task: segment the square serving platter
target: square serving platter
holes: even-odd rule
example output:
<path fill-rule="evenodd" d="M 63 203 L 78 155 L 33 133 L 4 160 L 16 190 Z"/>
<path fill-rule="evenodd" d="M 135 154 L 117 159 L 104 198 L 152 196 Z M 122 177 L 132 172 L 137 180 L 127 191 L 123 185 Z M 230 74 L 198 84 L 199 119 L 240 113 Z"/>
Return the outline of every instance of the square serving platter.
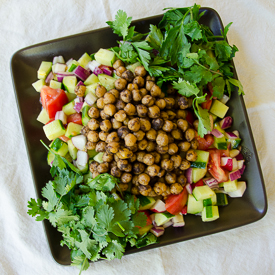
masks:
<path fill-rule="evenodd" d="M 17 51 L 11 59 L 11 71 L 16 99 L 31 170 L 37 198 L 41 198 L 41 190 L 50 179 L 49 167 L 46 160 L 47 152 L 40 140 L 48 142 L 43 131 L 41 123 L 36 120 L 41 108 L 39 101 L 40 95 L 33 88 L 31 84 L 37 80 L 37 71 L 41 61 L 52 61 L 54 56 L 61 55 L 67 60 L 71 58 L 77 59 L 85 52 L 90 54 L 96 52 L 100 48 L 108 48 L 117 45 L 118 36 L 112 33 L 111 28 L 107 27 L 101 29 L 61 38 L 34 45 Z M 246 169 L 242 177 L 247 183 L 247 189 L 242 198 L 229 199 L 228 206 L 219 208 L 220 218 L 213 222 L 203 223 L 200 216 L 190 215 L 185 216 L 185 226 L 180 228 L 167 227 L 164 235 L 159 238 L 159 243 L 139 249 L 128 247 L 125 254 L 134 253 L 208 235 L 242 226 L 260 220 L 265 214 L 267 210 L 267 201 L 263 177 L 243 97 L 234 91 L 228 105 L 230 107 L 228 115 L 233 117 L 233 129 L 239 130 L 242 140 L 242 151 L 246 160 Z M 60 264 L 69 265 L 71 261 L 69 248 L 60 246 L 61 234 L 47 221 L 43 221 L 45 231 L 53 258 Z M 201 8 L 205 13 L 199 21 L 210 27 L 215 35 L 220 35 L 220 31 L 223 27 L 222 22 L 217 12 L 210 8 Z M 133 21 L 137 31 L 144 33 L 148 32 L 150 23 L 157 25 L 163 16 L 162 15 L 152 17 Z M 232 62 L 235 76 L 237 78 L 235 67 Z"/>

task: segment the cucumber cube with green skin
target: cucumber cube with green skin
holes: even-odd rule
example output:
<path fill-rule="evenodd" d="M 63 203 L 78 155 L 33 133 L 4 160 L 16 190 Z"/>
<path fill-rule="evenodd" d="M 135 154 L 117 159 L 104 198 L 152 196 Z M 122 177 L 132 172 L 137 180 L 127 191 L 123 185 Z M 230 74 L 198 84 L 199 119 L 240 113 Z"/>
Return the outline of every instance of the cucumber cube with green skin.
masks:
<path fill-rule="evenodd" d="M 77 97 L 75 93 L 70 93 L 66 91 L 65 92 L 68 99 L 68 102 L 71 102 L 72 101 Z"/>
<path fill-rule="evenodd" d="M 73 137 L 74 136 L 79 135 L 83 126 L 72 122 L 70 122 L 67 127 L 67 128 L 65 132 L 65 136 L 69 138 Z"/>
<path fill-rule="evenodd" d="M 84 166 L 78 165 L 76 165 L 78 169 L 79 169 L 82 174 L 84 174 L 88 172 L 89 168 L 88 163 Z"/>
<path fill-rule="evenodd" d="M 40 79 L 46 79 L 47 76 L 50 72 L 52 68 L 52 62 L 42 61 L 42 62 L 37 72 L 37 78 Z"/>
<path fill-rule="evenodd" d="M 94 156 L 94 161 L 98 162 L 99 163 L 103 163 L 103 154 L 105 153 L 101 152 L 97 154 Z"/>
<path fill-rule="evenodd" d="M 237 184 L 237 180 L 231 181 L 230 180 L 228 181 L 223 183 L 224 191 L 227 192 L 232 192 L 237 191 L 238 186 Z"/>
<path fill-rule="evenodd" d="M 220 118 L 224 118 L 224 117 L 226 114 L 229 108 L 229 107 L 224 104 L 218 100 L 214 100 L 214 101 L 211 106 L 210 111 L 213 114 Z"/>
<path fill-rule="evenodd" d="M 68 150 L 70 154 L 70 155 L 74 161 L 75 159 L 76 161 L 77 155 L 77 151 L 78 151 L 77 149 L 73 144 L 71 140 L 68 140 Z"/>
<path fill-rule="evenodd" d="M 94 157 L 99 153 L 94 150 L 87 150 L 87 152 L 89 157 L 89 161 L 90 159 L 94 159 Z"/>
<path fill-rule="evenodd" d="M 223 134 L 226 132 L 220 127 L 220 126 L 218 122 L 215 122 L 214 125 L 214 129 L 216 129 Z"/>
<path fill-rule="evenodd" d="M 43 126 L 43 129 L 47 138 L 50 140 L 54 140 L 54 139 L 59 137 L 65 134 L 66 132 L 66 131 L 61 120 L 55 120 L 50 123 Z"/>
<path fill-rule="evenodd" d="M 187 213 L 192 214 L 196 214 L 202 212 L 203 208 L 203 201 L 197 201 L 192 194 L 190 194 L 188 195 L 187 208 Z"/>
<path fill-rule="evenodd" d="M 115 83 L 116 79 L 112 77 L 105 74 L 100 74 L 99 73 L 98 78 L 100 82 L 107 90 L 114 89 L 115 87 Z"/>
<path fill-rule="evenodd" d="M 56 137 L 49 147 L 59 155 L 63 157 L 65 157 L 67 155 L 68 151 L 68 147 L 67 143 Z M 50 166 L 51 164 L 54 159 L 55 155 L 50 151 L 48 152 L 47 161 Z"/>
<path fill-rule="evenodd" d="M 215 148 L 223 150 L 227 150 L 227 142 L 225 136 L 224 136 L 220 138 L 218 138 L 214 136 L 214 144 Z"/>
<path fill-rule="evenodd" d="M 217 205 L 217 197 L 215 193 L 214 195 L 209 198 L 203 200 L 203 206 L 216 205 Z"/>
<path fill-rule="evenodd" d="M 45 85 L 45 80 L 44 79 L 40 79 L 36 81 L 37 82 L 32 83 L 32 85 L 37 92 L 41 92 L 41 88 Z"/>
<path fill-rule="evenodd" d="M 148 197 L 140 195 L 139 197 L 138 195 L 139 202 L 140 200 L 140 205 L 139 210 L 146 210 L 151 208 L 155 203 L 156 202 L 154 198 L 150 197 Z"/>
<path fill-rule="evenodd" d="M 136 67 L 141 66 L 142 66 L 140 62 L 136 62 L 136 63 L 131 64 L 127 66 L 126 65 L 126 69 L 127 69 L 134 73 L 134 72 L 136 68 Z"/>
<path fill-rule="evenodd" d="M 197 182 L 204 177 L 207 171 L 207 167 L 205 168 L 192 168 L 192 182 L 195 183 Z"/>
<path fill-rule="evenodd" d="M 47 112 L 43 107 L 37 118 L 37 122 L 38 121 L 44 124 L 48 123 L 50 120 L 50 119 Z"/>
<path fill-rule="evenodd" d="M 237 190 L 232 192 L 228 192 L 228 195 L 231 197 L 242 197 L 246 189 L 246 182 L 242 181 L 238 181 L 240 182 L 237 182 Z"/>
<path fill-rule="evenodd" d="M 94 56 L 95 60 L 99 63 L 104 65 L 112 67 L 113 63 L 115 62 L 116 56 L 114 52 L 104 49 L 100 49 Z"/>
<path fill-rule="evenodd" d="M 223 193 L 218 193 L 217 191 L 216 195 L 217 201 L 216 205 L 219 206 L 223 206 L 228 205 L 228 202 L 227 195 Z"/>
<path fill-rule="evenodd" d="M 95 93 L 95 89 L 97 88 L 98 84 L 101 84 L 99 83 L 100 82 L 96 83 L 86 86 L 85 95 L 85 96 L 89 93 L 91 93 L 96 96 Z"/>
<path fill-rule="evenodd" d="M 74 90 L 77 84 L 77 80 L 76 76 L 66 76 L 63 78 L 63 82 L 62 82 L 64 86 L 66 91 L 70 93 L 74 93 Z"/>
<path fill-rule="evenodd" d="M 196 161 L 191 163 L 191 167 L 198 168 L 206 168 L 208 163 L 209 157 L 209 152 L 200 150 L 195 150 L 195 151 L 197 155 L 197 159 Z"/>
<path fill-rule="evenodd" d="M 100 82 L 99 81 L 98 77 L 94 74 L 92 74 L 85 80 L 84 85 L 85 85 L 87 86 L 93 84 Z"/>
<path fill-rule="evenodd" d="M 83 67 L 84 69 L 91 60 L 92 62 L 92 58 L 86 53 L 84 53 L 80 58 L 78 61 L 79 65 Z"/>
<path fill-rule="evenodd" d="M 239 138 L 235 139 L 227 139 L 227 142 L 231 145 L 231 149 L 237 149 L 241 142 L 241 139 Z"/>
<path fill-rule="evenodd" d="M 62 83 L 54 80 L 51 80 L 50 83 L 50 87 L 54 89 L 61 89 L 61 87 Z"/>
<path fill-rule="evenodd" d="M 78 66 L 79 66 L 79 64 L 76 60 L 72 60 L 68 65 L 67 72 L 73 72 L 74 69 Z"/>
<path fill-rule="evenodd" d="M 209 186 L 205 185 L 203 186 L 198 186 L 194 188 L 193 193 L 192 193 L 196 200 L 202 200 L 210 198 L 213 196 L 215 196 L 215 193 Z"/>
<path fill-rule="evenodd" d="M 202 221 L 204 222 L 213 221 L 219 218 L 219 215 L 218 206 L 207 206 L 203 208 L 202 215 Z"/>
<path fill-rule="evenodd" d="M 155 222 L 157 226 L 160 226 L 166 223 L 174 217 L 176 215 L 171 214 L 167 212 L 162 212 L 164 213 L 156 213 L 155 216 Z"/>
<path fill-rule="evenodd" d="M 68 103 L 62 107 L 62 111 L 68 116 L 77 112 L 76 111 L 74 108 L 75 104 L 75 101 L 72 101 Z"/>
<path fill-rule="evenodd" d="M 82 123 L 85 127 L 87 125 L 90 119 L 89 115 L 88 117 L 88 112 L 91 107 L 89 105 L 85 106 L 82 110 Z"/>

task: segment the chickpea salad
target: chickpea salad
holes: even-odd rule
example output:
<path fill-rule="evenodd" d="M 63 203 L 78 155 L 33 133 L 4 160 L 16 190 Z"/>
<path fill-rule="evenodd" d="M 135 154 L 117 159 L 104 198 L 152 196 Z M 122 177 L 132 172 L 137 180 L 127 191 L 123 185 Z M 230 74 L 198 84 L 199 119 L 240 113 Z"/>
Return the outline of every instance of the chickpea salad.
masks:
<path fill-rule="evenodd" d="M 42 190 L 42 199 L 30 199 L 28 213 L 39 221 L 47 219 L 62 235 L 61 246 L 66 245 L 71 251 L 72 264 L 80 269 L 80 273 L 89 267 L 89 261 L 121 258 L 127 246 L 134 246 L 138 248 L 157 243 L 167 227 L 181 227 L 185 225 L 184 216 L 190 214 L 197 215 L 204 223 L 219 219 L 219 208 L 229 204 L 228 198 L 242 197 L 246 189 L 246 182 L 241 180 L 245 167 L 245 161 L 241 151 L 241 135 L 236 129 L 232 129 L 233 119 L 227 115 L 231 92 L 237 87 L 240 95 L 244 94 L 241 83 L 233 77 L 231 61 L 238 48 L 227 43 L 226 36 L 231 23 L 226 26 L 219 36 L 215 36 L 210 29 L 197 21 L 205 14 L 199 10 L 201 6 L 195 5 L 187 8 L 167 9 L 158 26 L 150 25 L 149 33 L 143 34 L 136 32 L 125 12 L 118 10 L 115 20 L 106 22 L 121 39 L 117 46 L 109 49 L 100 49 L 95 53 L 84 53 L 78 60 L 57 55 L 52 61 L 42 61 L 37 73 L 38 80 L 32 84 L 35 90 L 40 93 L 42 108 L 37 120 L 42 123 L 44 132 L 49 144 L 42 143 L 48 149 L 47 160 L 52 178 Z"/>

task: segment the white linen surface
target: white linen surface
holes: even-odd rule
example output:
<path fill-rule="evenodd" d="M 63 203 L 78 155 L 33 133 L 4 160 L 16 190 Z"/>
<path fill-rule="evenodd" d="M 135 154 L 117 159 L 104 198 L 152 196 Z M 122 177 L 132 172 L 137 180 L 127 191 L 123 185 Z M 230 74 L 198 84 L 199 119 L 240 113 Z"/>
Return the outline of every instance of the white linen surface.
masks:
<path fill-rule="evenodd" d="M 225 26 L 232 21 L 234 22 L 228 34 L 229 44 L 235 44 L 239 49 L 235 59 L 235 64 L 239 78 L 242 82 L 246 93 L 245 100 L 264 176 L 269 205 L 267 215 L 258 222 L 242 227 L 213 235 L 123 257 L 121 260 L 103 261 L 93 264 L 84 274 L 158 274 L 275 274 L 275 239 L 274 235 L 275 197 L 274 173 L 275 99 L 274 89 L 275 85 L 275 56 L 274 52 L 275 38 L 275 2 L 271 0 L 245 0 L 213 1 L 197 1 L 201 6 L 214 8 L 220 15 Z M 135 19 L 161 14 L 164 7 L 178 7 L 191 6 L 194 2 L 189 0 L 177 1 L 147 1 L 95 0 L 85 1 L 60 0 L 54 1 L 0 0 L 0 58 L 1 62 L 0 87 L 1 98 L 0 103 L 0 209 L 0 274 L 16 275 L 59 274 L 79 274 L 75 267 L 62 266 L 53 261 L 42 225 L 27 214 L 27 202 L 35 193 L 16 105 L 9 68 L 11 55 L 21 48 L 41 42 L 106 26 L 105 21 L 114 19 L 117 10 L 122 9 Z"/>

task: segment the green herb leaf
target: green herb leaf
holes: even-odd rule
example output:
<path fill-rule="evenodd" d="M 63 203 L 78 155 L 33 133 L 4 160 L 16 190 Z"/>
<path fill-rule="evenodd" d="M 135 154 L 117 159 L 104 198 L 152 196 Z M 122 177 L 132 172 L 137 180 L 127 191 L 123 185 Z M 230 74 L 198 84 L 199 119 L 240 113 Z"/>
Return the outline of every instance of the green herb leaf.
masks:
<path fill-rule="evenodd" d="M 162 44 L 163 40 L 163 35 L 160 29 L 156 28 L 158 27 L 154 25 L 150 25 L 150 31 L 146 39 L 148 42 L 154 49 L 159 50 Z"/>
<path fill-rule="evenodd" d="M 97 176 L 96 178 L 92 179 L 88 179 L 87 183 L 90 188 L 97 190 L 106 192 L 107 191 L 111 191 L 115 186 L 115 185 L 119 183 L 119 179 L 116 178 L 109 174 L 105 173 Z"/>
<path fill-rule="evenodd" d="M 174 88 L 182 95 L 188 97 L 195 95 L 197 95 L 200 91 L 196 86 L 180 78 L 178 82 L 178 83 L 174 81 L 173 84 L 173 88 Z"/>
<path fill-rule="evenodd" d="M 243 87 L 240 81 L 236 79 L 229 78 L 228 81 L 235 86 L 238 87 L 238 94 L 241 95 L 245 95 L 243 88 Z"/>
<path fill-rule="evenodd" d="M 108 244 L 108 246 L 102 250 L 102 253 L 106 256 L 108 260 L 111 260 L 115 258 L 121 259 L 125 250 L 123 246 L 116 240 L 112 240 L 112 242 Z"/>

